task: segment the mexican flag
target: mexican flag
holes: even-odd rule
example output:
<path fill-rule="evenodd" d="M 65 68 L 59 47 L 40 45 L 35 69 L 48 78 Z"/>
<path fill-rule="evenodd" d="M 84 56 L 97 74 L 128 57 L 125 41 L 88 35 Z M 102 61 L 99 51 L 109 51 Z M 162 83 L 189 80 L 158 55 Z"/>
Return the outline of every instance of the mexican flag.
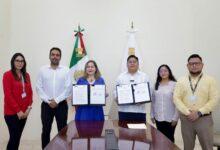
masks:
<path fill-rule="evenodd" d="M 85 65 L 88 60 L 88 55 L 86 51 L 83 39 L 83 34 L 81 33 L 85 30 L 83 29 L 81 29 L 79 25 L 78 28 L 79 29 L 74 32 L 76 32 L 75 37 L 75 43 L 74 47 L 73 52 L 70 63 L 70 71 L 73 81 L 75 81 L 76 82 L 79 78 L 83 76 L 84 70 Z"/>

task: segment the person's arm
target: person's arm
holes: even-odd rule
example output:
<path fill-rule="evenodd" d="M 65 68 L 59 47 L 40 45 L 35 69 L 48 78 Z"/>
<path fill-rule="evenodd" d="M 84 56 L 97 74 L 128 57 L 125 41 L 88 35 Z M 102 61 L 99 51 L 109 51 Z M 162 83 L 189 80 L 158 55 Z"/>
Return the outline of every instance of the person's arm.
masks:
<path fill-rule="evenodd" d="M 155 111 L 153 106 L 155 105 L 155 96 L 153 91 L 152 93 L 152 95 L 151 102 L 152 100 L 151 105 L 151 109 L 150 114 L 152 123 L 155 123 Z"/>
<path fill-rule="evenodd" d="M 43 88 L 43 83 L 42 70 L 41 70 L 37 78 L 36 85 L 36 89 L 37 93 L 41 100 L 42 100 L 47 103 L 51 103 L 49 101 L 49 97 L 45 92 Z"/>
<path fill-rule="evenodd" d="M 72 83 L 71 78 L 69 73 L 67 73 L 65 79 L 64 85 L 64 89 L 62 93 L 57 97 L 54 99 L 57 104 L 62 101 L 66 99 L 70 96 L 71 96 Z"/>
<path fill-rule="evenodd" d="M 3 89 L 5 97 L 5 103 L 7 103 L 7 105 L 13 109 L 16 113 L 18 113 L 22 110 L 21 109 L 14 96 L 13 95 L 12 88 L 13 90 L 13 80 L 14 80 L 11 76 L 10 78 L 10 74 L 4 74 L 3 79 Z"/>
<path fill-rule="evenodd" d="M 217 104 L 219 99 L 219 94 L 216 82 L 214 79 L 211 79 L 210 84 L 209 91 L 208 95 L 209 94 L 208 98 L 208 102 L 201 108 L 198 110 L 203 114 L 207 114 L 213 111 L 214 107 L 218 105 Z"/>
<path fill-rule="evenodd" d="M 179 82 L 177 82 L 175 86 L 174 93 L 173 97 L 174 103 L 176 107 L 181 113 L 185 115 L 189 115 L 190 113 L 189 109 L 186 107 L 182 100 L 183 100 L 183 92 L 184 88 L 182 84 Z"/>
<path fill-rule="evenodd" d="M 27 118 L 32 108 L 33 98 L 33 93 L 31 83 L 30 77 L 28 73 L 27 74 L 27 81 L 30 85 L 29 89 L 27 89 L 31 92 L 28 94 L 30 94 L 29 98 L 29 102 L 27 110 L 25 112 L 25 118 Z"/>
<path fill-rule="evenodd" d="M 175 107 L 175 112 L 172 118 L 173 121 L 178 121 L 179 117 L 179 112 Z"/>
<path fill-rule="evenodd" d="M 27 74 L 27 81 L 29 82 L 30 86 L 30 101 L 29 105 L 31 108 L 31 106 L 33 102 L 33 92 L 31 82 L 30 76 L 31 75 Z"/>
<path fill-rule="evenodd" d="M 114 100 L 117 102 L 115 103 L 119 103 L 116 101 L 118 101 L 117 92 L 117 85 L 120 85 L 120 79 L 119 76 L 116 80 L 114 90 Z"/>

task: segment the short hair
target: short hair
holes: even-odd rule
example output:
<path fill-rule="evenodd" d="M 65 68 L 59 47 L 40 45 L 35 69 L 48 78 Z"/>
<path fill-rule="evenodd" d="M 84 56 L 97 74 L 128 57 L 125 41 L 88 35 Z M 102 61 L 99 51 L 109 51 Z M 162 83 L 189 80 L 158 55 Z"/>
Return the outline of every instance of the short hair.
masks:
<path fill-rule="evenodd" d="M 190 59 L 195 58 L 199 58 L 202 62 L 202 57 L 200 55 L 196 54 L 193 54 L 188 57 L 188 61 L 189 63 Z"/>
<path fill-rule="evenodd" d="M 127 62 L 132 58 L 136 59 L 138 63 L 139 61 L 138 57 L 134 55 L 130 55 L 129 57 L 128 55 Z"/>
<path fill-rule="evenodd" d="M 51 56 L 51 52 L 54 50 L 60 51 L 59 52 L 61 57 L 62 54 L 61 49 L 57 47 L 52 47 L 50 50 L 49 56 L 50 54 Z"/>

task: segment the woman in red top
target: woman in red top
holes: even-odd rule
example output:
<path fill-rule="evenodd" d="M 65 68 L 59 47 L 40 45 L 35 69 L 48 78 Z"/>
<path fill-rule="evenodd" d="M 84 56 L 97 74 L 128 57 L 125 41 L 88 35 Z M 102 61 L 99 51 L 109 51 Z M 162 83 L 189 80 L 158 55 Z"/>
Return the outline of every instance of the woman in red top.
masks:
<path fill-rule="evenodd" d="M 7 150 L 17 150 L 19 146 L 21 136 L 28 116 L 31 109 L 32 101 L 32 90 L 30 78 L 29 74 L 26 71 L 26 62 L 24 57 L 21 53 L 18 53 L 14 54 L 11 60 L 11 70 L 8 71 L 4 73 L 3 78 L 4 101 L 4 117 L 10 134 L 9 141 L 7 145 Z"/>

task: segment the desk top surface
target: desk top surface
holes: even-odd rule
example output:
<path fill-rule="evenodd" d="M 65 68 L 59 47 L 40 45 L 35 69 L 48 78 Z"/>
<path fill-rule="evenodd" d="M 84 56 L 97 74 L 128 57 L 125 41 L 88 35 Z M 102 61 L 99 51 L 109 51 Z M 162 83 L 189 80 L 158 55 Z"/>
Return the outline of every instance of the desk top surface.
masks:
<path fill-rule="evenodd" d="M 107 121 L 72 121 L 55 136 L 51 142 L 47 145 L 46 150 L 100 150 L 105 149 L 105 131 L 109 129 L 113 129 L 118 142 L 118 146 L 120 150 L 144 150 L 148 149 L 153 150 L 179 150 L 179 148 L 174 144 L 166 137 L 154 127 L 147 123 L 146 124 L 147 129 L 129 129 L 127 125 L 128 122 L 105 120 Z"/>

